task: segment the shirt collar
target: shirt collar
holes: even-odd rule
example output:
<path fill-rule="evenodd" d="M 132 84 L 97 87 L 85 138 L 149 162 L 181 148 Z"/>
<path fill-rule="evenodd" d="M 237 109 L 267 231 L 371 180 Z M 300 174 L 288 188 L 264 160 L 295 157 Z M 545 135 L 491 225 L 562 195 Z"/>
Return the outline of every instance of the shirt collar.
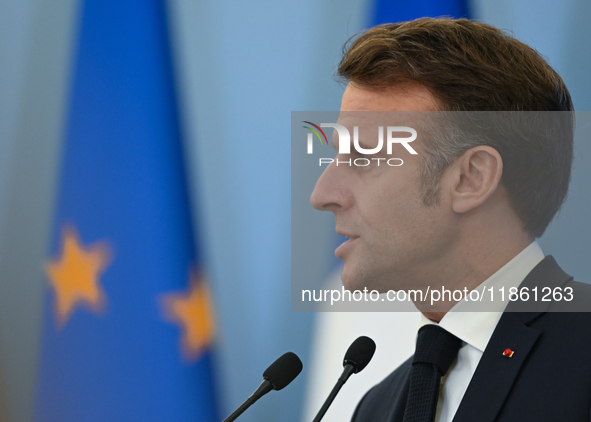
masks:
<path fill-rule="evenodd" d="M 443 328 L 468 344 L 483 352 L 503 312 L 502 310 L 490 312 L 482 312 L 474 311 L 474 303 L 462 299 L 450 311 L 445 314 L 439 324 Z M 517 287 L 524 280 L 527 275 L 540 261 L 544 259 L 544 255 L 538 243 L 534 239 L 532 243 L 477 287 L 487 290 L 492 287 L 494 292 L 505 286 L 505 293 L 512 287 Z M 420 327 L 427 324 L 436 324 L 421 314 Z M 506 293 L 504 301 L 500 303 L 500 309 L 504 309 L 508 302 L 508 293 Z"/>

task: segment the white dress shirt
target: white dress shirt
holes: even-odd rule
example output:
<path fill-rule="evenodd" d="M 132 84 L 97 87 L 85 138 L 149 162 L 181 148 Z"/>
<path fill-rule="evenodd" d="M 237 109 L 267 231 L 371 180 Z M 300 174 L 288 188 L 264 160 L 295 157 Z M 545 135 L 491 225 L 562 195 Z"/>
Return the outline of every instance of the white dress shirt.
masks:
<path fill-rule="evenodd" d="M 485 349 L 502 314 L 502 311 L 490 312 L 467 312 L 466 309 L 473 309 L 473 305 L 466 301 L 460 301 L 440 320 L 439 325 L 463 341 L 456 360 L 452 364 L 447 374 L 442 378 L 442 382 L 435 420 L 437 422 L 451 422 L 456 412 Z M 533 242 L 479 286 L 479 290 L 484 286 L 487 290 L 491 287 L 497 291 L 500 287 L 505 286 L 505 292 L 511 287 L 517 287 L 534 267 L 545 257 L 537 241 Z M 427 324 L 436 324 L 421 314 L 420 327 Z M 504 309 L 509 300 L 507 293 L 500 309 Z"/>

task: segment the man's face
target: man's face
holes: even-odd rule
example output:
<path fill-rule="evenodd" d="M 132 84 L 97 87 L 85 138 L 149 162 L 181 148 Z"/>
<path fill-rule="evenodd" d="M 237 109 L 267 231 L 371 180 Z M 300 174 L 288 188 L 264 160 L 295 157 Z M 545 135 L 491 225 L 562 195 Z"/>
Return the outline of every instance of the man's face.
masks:
<path fill-rule="evenodd" d="M 419 155 L 411 155 L 401 144 L 394 144 L 391 156 L 387 156 L 385 145 L 380 153 L 372 157 L 400 158 L 404 161 L 403 165 L 396 167 L 372 164 L 364 167 L 330 164 L 319 179 L 311 196 L 311 203 L 316 209 L 332 211 L 335 216 L 337 233 L 350 238 L 336 249 L 335 255 L 344 261 L 342 277 L 344 286 L 351 290 L 367 288 L 384 292 L 390 289 L 420 288 L 433 283 L 437 268 L 445 262 L 445 253 L 453 239 L 453 213 L 448 212 L 450 205 L 443 194 L 439 204 L 429 207 L 425 206 L 421 199 L 419 185 L 420 177 L 419 156 L 423 152 L 420 136 L 411 145 Z M 362 113 L 346 113 L 350 111 L 437 111 L 436 101 L 426 88 L 417 83 L 405 83 L 383 91 L 365 90 L 349 83 L 342 98 L 340 123 L 346 126 L 353 136 L 352 125 L 360 125 L 360 141 L 366 149 L 377 146 L 377 124 L 373 126 L 376 136 L 363 136 L 362 122 L 368 119 L 355 117 Z M 350 155 L 336 155 L 341 162 L 359 157 L 352 145 Z M 333 141 L 338 151 L 336 132 Z M 413 126 L 400 122 L 396 122 L 401 126 Z"/>

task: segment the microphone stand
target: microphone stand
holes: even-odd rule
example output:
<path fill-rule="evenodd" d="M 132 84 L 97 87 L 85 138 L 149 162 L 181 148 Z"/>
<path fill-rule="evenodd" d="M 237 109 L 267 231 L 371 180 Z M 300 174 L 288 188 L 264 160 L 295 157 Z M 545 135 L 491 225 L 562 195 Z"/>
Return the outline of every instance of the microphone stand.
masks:
<path fill-rule="evenodd" d="M 338 393 L 342 387 L 348 379 L 355 371 L 355 367 L 350 364 L 346 364 L 342 373 L 323 405 L 314 419 L 313 422 L 319 422 L 323 417 L 332 403 Z"/>
<path fill-rule="evenodd" d="M 273 385 L 268 380 L 264 380 L 255 391 L 252 395 L 247 398 L 244 403 L 239 406 L 235 411 L 226 418 L 223 422 L 232 422 L 245 411 L 261 397 L 269 392 L 273 389 Z"/>

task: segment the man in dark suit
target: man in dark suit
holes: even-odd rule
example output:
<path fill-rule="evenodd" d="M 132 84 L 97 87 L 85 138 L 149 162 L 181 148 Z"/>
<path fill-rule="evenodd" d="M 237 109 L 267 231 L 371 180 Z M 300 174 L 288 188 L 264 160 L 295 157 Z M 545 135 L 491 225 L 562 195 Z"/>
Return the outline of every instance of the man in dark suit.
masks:
<path fill-rule="evenodd" d="M 418 154 L 405 156 L 403 165 L 394 168 L 379 165 L 379 158 L 388 159 L 385 147 L 373 157 L 339 153 L 318 181 L 310 201 L 315 208 L 334 212 L 337 232 L 349 238 L 334 253 L 343 260 L 342 283 L 350 290 L 422 290 L 507 292 L 493 300 L 498 307 L 470 313 L 465 300 L 414 301 L 423 316 L 422 325 L 435 325 L 458 343 L 448 370 L 440 368 L 441 386 L 429 416 L 409 416 L 409 397 L 420 393 L 419 383 L 411 380 L 417 358 L 411 358 L 365 395 L 352 420 L 365 421 L 586 421 L 591 420 L 591 314 L 559 311 L 586 311 L 587 290 L 560 269 L 552 257 L 545 257 L 535 239 L 542 235 L 564 201 L 568 188 L 573 151 L 573 107 L 569 92 L 558 74 L 531 48 L 490 26 L 465 20 L 421 19 L 410 22 L 374 27 L 353 41 L 340 63 L 339 74 L 348 81 L 341 105 L 341 125 L 354 125 L 350 119 L 368 112 L 466 112 L 465 119 L 446 114 L 431 118 L 412 145 Z M 342 165 L 354 155 L 370 163 L 366 166 Z M 366 151 L 380 145 L 383 140 L 362 138 Z M 551 292 L 549 302 L 541 301 L 541 292 Z M 512 113 L 474 114 L 479 111 Z M 510 301 L 509 289 L 518 292 Z"/>

